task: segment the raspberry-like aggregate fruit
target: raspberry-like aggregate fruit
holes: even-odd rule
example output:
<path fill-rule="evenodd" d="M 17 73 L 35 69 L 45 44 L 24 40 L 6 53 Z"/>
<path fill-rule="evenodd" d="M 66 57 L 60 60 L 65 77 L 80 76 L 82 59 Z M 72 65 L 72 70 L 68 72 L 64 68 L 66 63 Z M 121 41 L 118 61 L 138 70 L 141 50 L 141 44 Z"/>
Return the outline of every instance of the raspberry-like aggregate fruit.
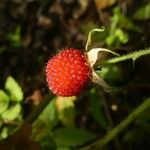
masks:
<path fill-rule="evenodd" d="M 86 86 L 88 82 L 89 82 L 92 75 L 92 70 L 89 63 L 88 62 L 86 54 L 78 50 L 71 48 L 67 49 L 65 49 L 61 51 L 56 55 L 50 59 L 49 60 L 46 67 L 46 78 L 48 85 L 49 88 L 54 94 L 62 96 L 72 96 L 80 94 L 80 93 Z"/>

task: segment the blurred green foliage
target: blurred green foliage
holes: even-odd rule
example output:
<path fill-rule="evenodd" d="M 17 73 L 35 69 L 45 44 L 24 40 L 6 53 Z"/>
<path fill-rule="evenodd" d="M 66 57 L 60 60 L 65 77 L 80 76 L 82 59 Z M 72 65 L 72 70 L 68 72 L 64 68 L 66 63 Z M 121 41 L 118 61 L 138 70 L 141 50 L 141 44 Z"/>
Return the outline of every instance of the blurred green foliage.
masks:
<path fill-rule="evenodd" d="M 100 128 L 105 129 L 107 129 L 108 125 L 108 122 L 103 111 L 103 107 L 104 107 L 100 98 L 98 94 L 97 93 L 96 89 L 94 88 L 92 88 L 89 94 L 89 102 L 90 112 L 93 118 L 100 127 Z"/>
<path fill-rule="evenodd" d="M 78 128 L 76 127 L 75 122 L 75 115 L 76 115 L 73 101 L 75 101 L 76 97 L 62 98 L 64 97 L 57 97 L 53 99 L 40 115 L 33 125 L 35 130 L 34 133 L 34 138 L 35 140 L 40 142 L 43 149 L 49 148 L 54 149 L 57 147 L 57 149 L 66 149 L 70 147 L 75 147 L 83 145 L 88 142 L 94 139 L 95 135 L 92 133 L 84 129 Z M 60 122 L 65 126 L 60 128 L 55 129 L 55 128 L 59 123 Z M 48 142 L 51 138 L 52 143 Z"/>
<path fill-rule="evenodd" d="M 23 99 L 23 92 L 20 86 L 17 82 L 13 77 L 10 76 L 6 79 L 5 86 L 4 90 L 0 90 L 0 139 L 6 138 L 8 135 L 8 134 L 12 133 L 14 127 L 15 130 L 15 126 L 17 126 L 21 123 L 22 119 L 22 113 L 21 102 Z"/>
<path fill-rule="evenodd" d="M 138 20 L 146 20 L 150 19 L 150 3 L 148 3 L 146 4 L 139 9 L 134 13 L 133 17 Z"/>
<path fill-rule="evenodd" d="M 18 25 L 15 30 L 14 32 L 10 33 L 8 33 L 7 38 L 10 42 L 13 48 L 14 46 L 16 48 L 21 46 L 21 26 Z"/>
<path fill-rule="evenodd" d="M 105 30 L 105 31 L 100 34 L 99 33 L 95 34 L 95 37 L 93 37 L 92 42 L 92 43 L 96 43 L 100 42 L 107 45 L 109 47 L 115 49 L 113 48 L 117 48 L 122 44 L 126 44 L 130 39 L 129 31 L 137 32 L 141 32 L 140 28 L 130 20 L 127 16 L 123 15 L 119 7 L 115 7 L 113 10 L 113 14 L 110 19 L 111 23 L 110 24 Z M 98 28 L 99 27 L 92 23 L 88 23 L 90 24 L 83 24 L 82 28 L 81 26 L 81 31 L 87 34 L 88 34 L 88 32 L 94 28 Z"/>

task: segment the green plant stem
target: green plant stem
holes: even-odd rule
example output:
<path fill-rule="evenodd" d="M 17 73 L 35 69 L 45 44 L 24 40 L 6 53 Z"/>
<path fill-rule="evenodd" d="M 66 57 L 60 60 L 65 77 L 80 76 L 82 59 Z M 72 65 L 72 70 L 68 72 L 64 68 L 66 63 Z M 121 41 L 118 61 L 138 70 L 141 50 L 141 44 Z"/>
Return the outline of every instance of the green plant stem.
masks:
<path fill-rule="evenodd" d="M 46 97 L 44 101 L 36 107 L 33 111 L 25 121 L 25 123 L 30 124 L 34 123 L 34 122 L 45 108 L 50 102 L 51 101 L 49 97 Z"/>
<path fill-rule="evenodd" d="M 103 146 L 105 146 L 112 140 L 117 136 L 131 123 L 142 113 L 147 109 L 150 108 L 150 98 L 149 98 L 146 100 L 137 108 L 130 114 L 118 125 L 110 131 L 109 131 L 107 135 L 103 138 L 97 141 L 96 142 L 89 145 L 80 149 L 81 150 L 103 150 L 101 149 L 105 147 Z"/>
<path fill-rule="evenodd" d="M 115 58 L 109 59 L 103 62 L 100 63 L 104 64 L 110 64 L 119 62 L 131 59 L 134 61 L 140 57 L 145 55 L 149 55 L 150 53 L 150 49 L 146 49 L 144 50 L 136 51 L 132 53 L 130 53 L 126 55 L 120 56 Z"/>

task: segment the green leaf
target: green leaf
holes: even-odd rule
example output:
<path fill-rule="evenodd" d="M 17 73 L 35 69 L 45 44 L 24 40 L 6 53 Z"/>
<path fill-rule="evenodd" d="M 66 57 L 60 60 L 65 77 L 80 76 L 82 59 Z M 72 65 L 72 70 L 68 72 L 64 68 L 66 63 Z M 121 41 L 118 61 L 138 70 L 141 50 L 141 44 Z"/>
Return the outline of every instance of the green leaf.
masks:
<path fill-rule="evenodd" d="M 39 144 L 40 142 L 41 149 L 48 149 L 52 150 L 56 149 L 56 147 L 52 137 L 51 136 L 52 128 L 53 128 L 57 125 L 58 121 L 58 120 L 55 104 L 56 97 L 52 99 L 52 96 L 49 94 L 45 96 L 45 100 L 48 101 L 48 100 L 50 101 L 42 112 L 39 116 L 34 122 L 33 126 L 34 130 L 33 134 L 34 138 L 34 140 L 38 142 Z"/>
<path fill-rule="evenodd" d="M 140 29 L 127 17 L 123 15 L 120 8 L 116 7 L 115 7 L 113 11 L 114 14 L 113 15 L 111 18 L 111 24 L 110 31 L 111 29 L 111 34 L 113 34 L 115 30 L 120 28 L 121 29 L 126 29 L 138 32 L 140 32 Z"/>
<path fill-rule="evenodd" d="M 3 90 L 0 90 L 0 114 L 8 108 L 10 98 L 9 97 Z"/>
<path fill-rule="evenodd" d="M 56 150 L 72 150 L 70 148 L 66 147 L 57 147 Z"/>
<path fill-rule="evenodd" d="M 99 75 L 110 84 L 111 84 L 111 85 L 115 83 L 116 85 L 116 81 L 117 82 L 121 81 L 122 77 L 122 75 L 121 71 L 117 65 L 106 65 L 108 66 L 103 66 L 101 70 L 99 72 L 98 70 L 98 75 Z"/>
<path fill-rule="evenodd" d="M 68 147 L 69 146 L 73 147 L 76 146 L 80 146 L 87 143 L 88 142 L 94 139 L 95 137 L 96 136 L 92 133 L 83 129 L 74 128 L 70 128 L 64 127 L 65 128 L 60 128 L 55 130 L 53 133 L 53 138 L 57 146 L 64 146 Z"/>
<path fill-rule="evenodd" d="M 51 136 L 48 135 L 49 133 L 47 130 L 47 136 L 43 137 L 43 138 L 38 140 L 38 142 L 36 139 L 36 143 L 37 141 L 40 145 L 41 150 L 55 150 L 56 148 L 56 146 Z M 35 141 L 35 138 L 34 139 Z"/>
<path fill-rule="evenodd" d="M 19 116 L 21 111 L 21 107 L 20 104 L 15 104 L 17 105 L 12 106 L 8 109 L 2 113 L 1 118 L 5 120 L 12 121 L 18 118 L 19 117 L 21 116 Z"/>
<path fill-rule="evenodd" d="M 8 135 L 8 128 L 6 127 L 4 127 L 1 132 L 0 135 L 0 139 L 5 139 Z"/>
<path fill-rule="evenodd" d="M 136 11 L 133 17 L 138 20 L 146 20 L 150 19 L 150 3 L 149 3 L 145 5 Z"/>
<path fill-rule="evenodd" d="M 106 129 L 108 124 L 105 116 L 102 110 L 103 109 L 103 105 L 101 103 L 100 97 L 98 96 L 95 90 L 96 89 L 92 89 L 89 96 L 90 100 L 89 102 L 90 106 L 90 111 L 94 119 L 98 124 L 101 128 Z"/>
<path fill-rule="evenodd" d="M 114 33 L 109 35 L 106 39 L 106 44 L 109 46 L 116 45 L 116 46 L 120 44 L 120 43 L 123 44 L 127 43 L 129 39 L 128 34 L 123 31 L 124 30 L 119 29 L 115 29 Z"/>
<path fill-rule="evenodd" d="M 61 122 L 66 126 L 74 126 L 75 116 L 76 115 L 75 110 L 74 102 L 73 101 L 77 98 L 75 97 L 58 97 L 56 100 L 56 105 L 58 117 Z"/>
<path fill-rule="evenodd" d="M 55 97 L 46 107 L 43 112 L 42 112 L 38 118 L 35 122 L 34 125 L 37 127 L 43 128 L 44 126 L 44 128 L 47 127 L 50 129 L 56 125 L 57 121 L 58 121 L 57 116 L 55 104 Z"/>
<path fill-rule="evenodd" d="M 50 135 L 47 133 L 50 133 L 51 129 L 57 124 L 58 120 L 56 109 L 55 104 L 55 97 L 47 106 L 37 119 L 34 123 L 33 125 L 35 128 L 36 129 L 40 131 L 41 132 L 37 133 L 37 135 L 35 139 L 38 141 L 39 141 L 44 138 Z"/>
<path fill-rule="evenodd" d="M 5 85 L 5 89 L 7 90 L 10 95 L 12 101 L 19 102 L 23 100 L 23 93 L 21 88 L 18 83 L 13 79 L 15 78 L 13 78 L 10 76 L 9 76 L 6 81 Z"/>

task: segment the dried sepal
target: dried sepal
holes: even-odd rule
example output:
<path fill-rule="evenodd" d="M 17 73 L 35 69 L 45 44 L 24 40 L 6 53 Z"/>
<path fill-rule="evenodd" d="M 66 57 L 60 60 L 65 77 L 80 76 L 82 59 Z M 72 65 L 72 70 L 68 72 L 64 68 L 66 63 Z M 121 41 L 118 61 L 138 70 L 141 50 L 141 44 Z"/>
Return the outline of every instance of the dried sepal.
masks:
<path fill-rule="evenodd" d="M 93 71 L 92 73 L 93 77 L 93 80 L 92 78 L 93 83 L 95 83 L 101 86 L 105 92 L 110 92 L 111 91 L 111 87 L 99 76 Z"/>
<path fill-rule="evenodd" d="M 118 57 L 118 54 L 108 49 L 102 48 L 94 48 L 90 50 L 87 54 L 89 63 L 90 63 L 91 67 L 93 67 L 98 60 L 100 64 L 101 59 L 100 58 L 103 54 L 103 52 L 107 52 L 113 54 L 113 55 L 117 55 Z"/>

